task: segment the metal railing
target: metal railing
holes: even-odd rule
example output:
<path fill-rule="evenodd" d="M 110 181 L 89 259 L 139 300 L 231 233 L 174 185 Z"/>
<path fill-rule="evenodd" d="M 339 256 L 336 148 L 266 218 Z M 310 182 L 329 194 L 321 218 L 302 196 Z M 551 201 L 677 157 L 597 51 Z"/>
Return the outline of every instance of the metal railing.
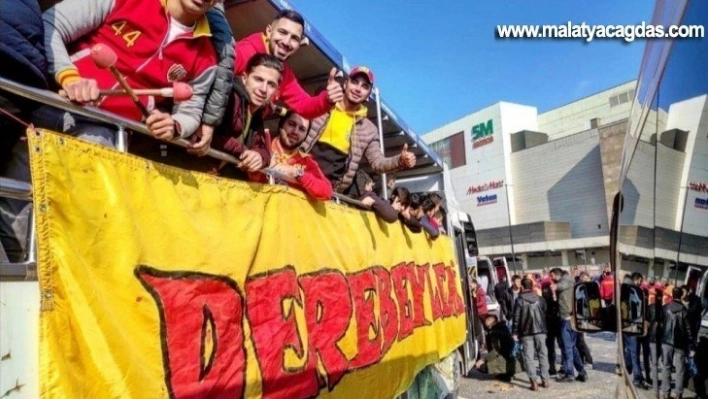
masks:
<path fill-rule="evenodd" d="M 104 123 L 116 126 L 116 149 L 121 152 L 127 152 L 128 131 L 139 133 L 152 137 L 147 127 L 143 124 L 92 106 L 84 106 L 73 103 L 55 93 L 20 84 L 16 82 L 0 77 L 0 90 L 41 103 L 48 105 Z M 36 280 L 36 240 L 34 216 L 30 211 L 30 221 L 28 231 L 25 261 L 15 263 L 9 262 L 0 262 L 0 278 L 6 278 Z M 32 197 L 32 185 L 27 183 L 0 177 L 0 197 L 31 201 Z M 365 210 L 370 209 L 360 201 L 351 198 L 345 195 L 334 193 L 332 200 L 338 204 L 344 203 Z M 239 162 L 236 158 L 230 155 L 210 148 L 206 156 L 219 160 L 235 164 Z M 273 184 L 275 178 L 288 182 L 289 178 L 269 168 L 265 168 L 260 171 L 269 176 L 269 184 Z M 186 139 L 179 138 L 168 142 L 184 148 L 189 147 L 190 143 Z"/>

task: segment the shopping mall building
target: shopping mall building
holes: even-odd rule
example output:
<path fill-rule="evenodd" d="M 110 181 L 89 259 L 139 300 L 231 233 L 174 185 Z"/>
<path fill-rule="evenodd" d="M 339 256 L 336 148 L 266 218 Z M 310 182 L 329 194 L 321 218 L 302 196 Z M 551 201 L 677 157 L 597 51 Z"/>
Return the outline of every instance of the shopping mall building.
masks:
<path fill-rule="evenodd" d="M 450 168 L 455 195 L 462 210 L 471 216 L 477 232 L 481 255 L 494 256 L 516 254 L 525 269 L 537 270 L 545 267 L 609 263 L 609 232 L 613 197 L 617 193 L 621 159 L 636 83 L 632 81 L 539 114 L 535 107 L 505 102 L 500 102 L 441 127 L 423 136 Z M 705 158 L 708 154 L 706 95 L 675 103 L 667 111 L 652 109 L 644 127 L 636 161 L 646 164 L 646 168 L 635 168 L 628 173 L 631 189 L 625 188 L 625 207 L 637 210 L 623 213 L 621 220 L 623 268 L 653 275 L 667 275 L 678 251 L 689 251 L 688 245 L 696 246 L 694 258 L 681 258 L 682 262 L 708 266 L 708 242 L 703 238 L 689 239 L 692 230 L 704 230 L 708 224 L 707 193 L 708 171 L 695 165 L 706 165 Z M 678 233 L 683 228 L 683 249 L 676 248 Z M 702 136 L 686 132 L 703 132 Z"/>

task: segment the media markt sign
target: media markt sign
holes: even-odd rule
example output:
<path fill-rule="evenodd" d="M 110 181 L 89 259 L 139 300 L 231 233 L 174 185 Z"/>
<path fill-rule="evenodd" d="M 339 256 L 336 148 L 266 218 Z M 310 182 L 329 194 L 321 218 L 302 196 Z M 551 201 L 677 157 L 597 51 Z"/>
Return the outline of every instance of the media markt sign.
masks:
<path fill-rule="evenodd" d="M 488 121 L 478 124 L 472 127 L 472 135 L 473 149 L 493 142 L 494 137 L 493 135 L 494 129 L 493 124 L 493 120 L 489 119 Z"/>
<path fill-rule="evenodd" d="M 502 188 L 504 184 L 504 180 L 497 180 L 495 181 L 491 181 L 487 183 L 479 185 L 473 185 L 469 187 L 467 191 L 467 195 L 472 195 L 490 190 Z"/>

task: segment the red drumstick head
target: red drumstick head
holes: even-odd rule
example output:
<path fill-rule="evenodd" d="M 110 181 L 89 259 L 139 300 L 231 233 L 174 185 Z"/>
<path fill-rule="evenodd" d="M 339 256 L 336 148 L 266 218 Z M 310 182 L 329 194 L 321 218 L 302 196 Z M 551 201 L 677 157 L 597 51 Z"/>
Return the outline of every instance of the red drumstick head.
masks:
<path fill-rule="evenodd" d="M 102 69 L 106 69 L 114 66 L 117 61 L 117 56 L 115 52 L 109 47 L 103 44 L 95 44 L 91 49 L 91 57 L 96 66 Z"/>
<path fill-rule="evenodd" d="M 192 87 L 188 84 L 183 82 L 173 82 L 173 98 L 175 102 L 181 102 L 189 100 L 193 96 L 193 91 Z"/>

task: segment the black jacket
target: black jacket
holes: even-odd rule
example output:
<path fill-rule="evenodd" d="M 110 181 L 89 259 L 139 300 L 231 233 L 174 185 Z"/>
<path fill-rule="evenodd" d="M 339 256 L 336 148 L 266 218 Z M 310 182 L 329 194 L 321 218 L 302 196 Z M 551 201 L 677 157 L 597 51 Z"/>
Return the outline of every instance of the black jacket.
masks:
<path fill-rule="evenodd" d="M 506 319 L 511 319 L 513 315 L 513 307 L 512 298 L 509 285 L 507 281 L 503 281 L 494 286 L 494 294 L 496 298 L 500 305 L 501 310 L 503 315 Z"/>
<path fill-rule="evenodd" d="M 487 343 L 487 351 L 495 351 L 505 358 L 511 358 L 514 345 L 513 339 L 505 323 L 501 322 L 497 322 L 492 326 L 487 334 L 486 345 Z"/>
<path fill-rule="evenodd" d="M 35 0 L 1 0 L 0 5 L 0 61 L 0 75 L 7 78 L 20 83 L 44 89 L 48 88 L 47 71 L 47 62 L 44 49 L 44 30 L 39 3 Z"/>
<path fill-rule="evenodd" d="M 700 330 L 703 308 L 702 302 L 698 296 L 694 294 L 690 294 L 687 299 L 688 299 L 687 310 L 687 318 L 690 326 L 692 338 L 697 340 L 699 330 Z"/>
<path fill-rule="evenodd" d="M 548 287 L 542 289 L 542 296 L 546 303 L 546 310 L 545 317 L 547 328 L 551 328 L 551 326 L 560 328 L 561 322 L 558 300 L 553 298 L 553 293 L 549 285 Z"/>
<path fill-rule="evenodd" d="M 517 298 L 513 313 L 513 333 L 519 337 L 541 334 L 547 333 L 545 318 L 546 306 L 544 299 L 540 297 L 532 291 L 525 291 Z"/>
<path fill-rule="evenodd" d="M 691 334 L 691 330 L 688 319 L 688 313 L 686 307 L 679 301 L 675 300 L 663 308 L 662 323 L 662 343 L 669 345 L 682 350 L 691 350 L 695 349 L 694 341 Z"/>
<path fill-rule="evenodd" d="M 652 343 L 658 342 L 662 342 L 661 339 L 662 332 L 659 327 L 660 321 L 660 317 L 662 313 L 661 297 L 659 297 L 654 304 L 647 304 L 647 322 L 649 322 L 649 330 L 647 335 L 647 339 Z"/>

